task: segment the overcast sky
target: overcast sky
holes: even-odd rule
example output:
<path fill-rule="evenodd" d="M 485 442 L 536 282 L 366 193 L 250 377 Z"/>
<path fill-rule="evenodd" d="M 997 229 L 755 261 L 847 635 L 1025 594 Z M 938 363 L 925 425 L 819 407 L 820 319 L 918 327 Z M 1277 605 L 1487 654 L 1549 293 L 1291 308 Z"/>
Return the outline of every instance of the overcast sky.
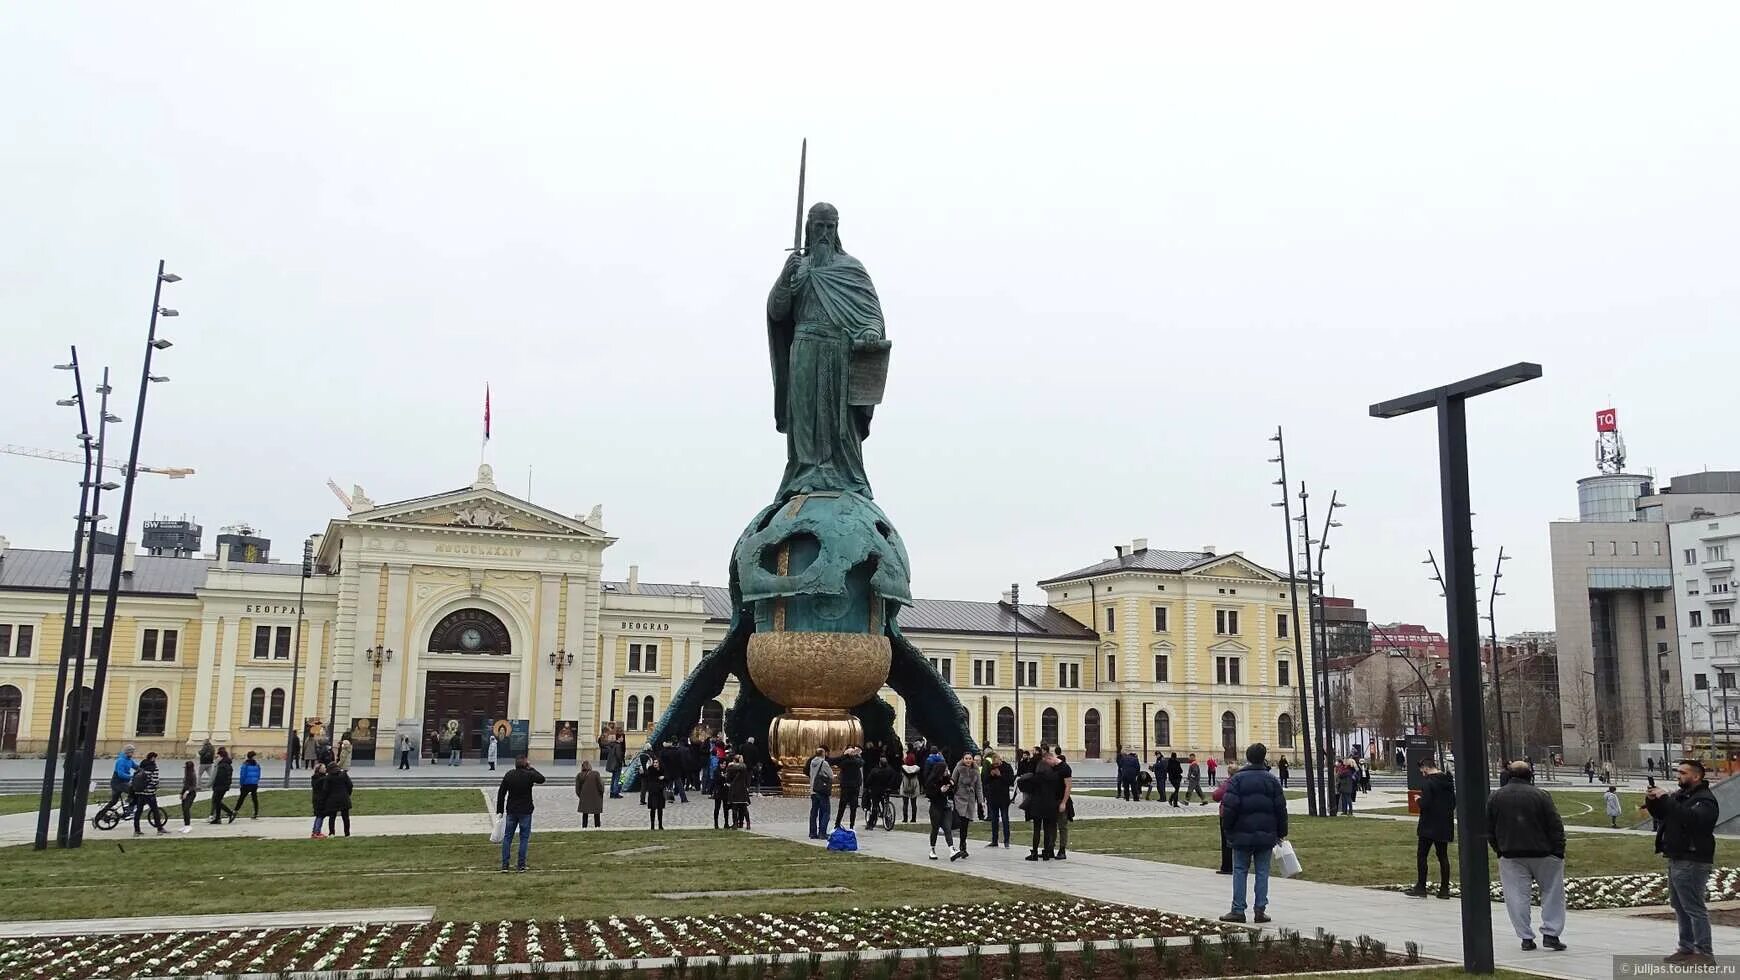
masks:
<path fill-rule="evenodd" d="M 1156 547 L 1236 549 L 1274 567 L 1286 563 L 1268 435 L 1285 424 L 1293 478 L 1307 480 L 1317 521 L 1333 488 L 1349 503 L 1330 542 L 1329 581 L 1374 616 L 1443 625 L 1443 607 L 1420 559 L 1441 545 L 1433 419 L 1372 420 L 1367 404 L 1524 359 L 1543 363 L 1545 378 L 1474 402 L 1469 421 L 1479 562 L 1510 552 L 1500 630 L 1552 628 L 1547 522 L 1576 516 L 1575 480 L 1594 471 L 1594 411 L 1616 405 L 1635 469 L 1670 474 L 1740 465 L 1732 434 L 1735 335 L 1740 245 L 1739 10 L 1730 5 L 1271 6 L 1092 14 L 1083 7 L 791 5 L 462 5 L 41 3 L 0 7 L 0 280 L 4 285 L 0 442 L 75 450 L 67 375 L 48 369 L 77 341 L 86 364 L 116 366 L 116 413 L 131 421 L 152 274 L 161 256 L 180 276 L 150 404 L 141 461 L 198 469 L 192 479 L 140 478 L 135 517 L 194 515 L 207 527 L 254 522 L 286 560 L 339 509 L 326 478 L 386 502 L 468 485 L 477 467 L 484 383 L 493 387 L 495 435 L 488 454 L 504 490 L 573 514 L 604 504 L 611 575 L 723 584 L 731 544 L 778 484 L 785 445 L 773 428 L 762 302 L 791 242 L 798 140 L 810 138 L 810 198 L 839 206 L 843 242 L 876 279 L 894 348 L 889 388 L 865 451 L 876 497 L 908 541 L 918 595 L 983 599 L 1099 559 L 1138 535 Z M 0 455 L 0 532 L 20 547 L 67 547 L 77 490 L 74 466 Z"/>

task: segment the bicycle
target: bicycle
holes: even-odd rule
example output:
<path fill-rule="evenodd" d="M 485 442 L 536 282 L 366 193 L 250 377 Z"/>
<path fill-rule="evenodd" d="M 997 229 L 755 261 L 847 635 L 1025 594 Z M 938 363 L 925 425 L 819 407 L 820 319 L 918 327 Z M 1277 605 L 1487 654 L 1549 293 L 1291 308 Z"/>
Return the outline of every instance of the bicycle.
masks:
<path fill-rule="evenodd" d="M 121 823 L 132 819 L 137 805 L 129 795 L 124 804 L 120 797 L 106 803 L 92 816 L 92 824 L 99 830 L 107 831 L 113 829 Z M 160 807 L 146 812 L 146 819 L 156 830 L 162 830 L 168 822 L 168 814 Z"/>
<path fill-rule="evenodd" d="M 885 794 L 874 801 L 869 809 L 869 817 L 866 830 L 873 829 L 879 820 L 885 831 L 892 831 L 895 827 L 895 809 L 891 798 Z"/>

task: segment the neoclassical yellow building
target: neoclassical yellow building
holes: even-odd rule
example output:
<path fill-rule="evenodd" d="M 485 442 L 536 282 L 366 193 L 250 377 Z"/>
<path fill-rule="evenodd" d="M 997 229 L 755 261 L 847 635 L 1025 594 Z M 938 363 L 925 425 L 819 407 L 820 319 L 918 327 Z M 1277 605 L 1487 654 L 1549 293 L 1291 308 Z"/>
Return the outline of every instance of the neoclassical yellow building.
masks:
<path fill-rule="evenodd" d="M 584 753 L 607 720 L 637 732 L 650 728 L 694 663 L 724 636 L 732 610 L 721 587 L 642 583 L 635 568 L 624 581 L 605 581 L 602 555 L 616 541 L 604 531 L 600 508 L 574 518 L 503 493 L 484 466 L 472 485 L 380 506 L 360 495 L 314 539 L 316 573 L 304 581 L 299 565 L 140 555 L 125 557 L 98 746 L 109 754 L 128 742 L 175 757 L 206 740 L 279 756 L 291 727 L 351 732 L 359 761 L 387 761 L 396 736 L 411 737 L 422 754 L 432 733 L 458 733 L 468 754 L 478 754 L 492 729 L 524 744 L 535 757 L 563 759 Z M 900 615 L 902 628 L 956 688 L 981 742 L 1005 748 L 1054 740 L 1079 757 L 1108 757 L 1118 746 L 1213 753 L 1257 739 L 1289 749 L 1297 694 L 1284 579 L 1236 554 L 1150 551 L 1141 541 L 1119 557 L 1041 582 L 1048 604 L 920 600 Z M 8 548 L 0 538 L 0 751 L 40 754 L 47 739 L 71 554 Z M 702 720 L 717 727 L 735 691 L 709 704 Z M 105 584 L 112 558 L 98 556 L 95 576 Z M 885 689 L 903 727 L 905 706 Z"/>

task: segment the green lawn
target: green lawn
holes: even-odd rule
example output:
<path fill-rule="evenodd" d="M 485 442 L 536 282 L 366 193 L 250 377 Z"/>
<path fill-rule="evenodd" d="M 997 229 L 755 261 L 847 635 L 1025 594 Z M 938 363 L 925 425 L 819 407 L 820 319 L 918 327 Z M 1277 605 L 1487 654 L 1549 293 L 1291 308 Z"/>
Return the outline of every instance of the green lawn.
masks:
<path fill-rule="evenodd" d="M 1290 837 L 1299 852 L 1304 879 L 1335 884 L 1366 886 L 1411 882 L 1414 878 L 1415 827 L 1404 821 L 1333 818 L 1293 817 L 1290 821 Z M 1135 858 L 1200 867 L 1219 867 L 1219 836 L 1215 821 L 1154 818 L 1076 820 L 1071 829 L 1071 850 L 1118 854 Z M 1652 840 L 1643 836 L 1571 833 L 1568 840 L 1567 875 L 1580 876 L 1662 871 L 1665 863 L 1652 852 Z M 1740 841 L 1722 840 L 1717 844 L 1717 865 L 1740 867 Z M 1458 858 L 1453 843 L 1450 856 L 1453 872 Z M 1489 855 L 1489 865 L 1496 881 L 1496 860 Z M 1437 880 L 1434 860 L 1430 877 Z"/>
<path fill-rule="evenodd" d="M 484 797 L 477 789 L 410 789 L 367 788 L 352 790 L 352 816 L 486 812 Z M 312 817 L 312 796 L 307 788 L 283 790 L 262 790 L 259 795 L 261 817 Z M 202 791 L 202 795 L 191 810 L 193 819 L 209 818 L 211 811 L 209 791 Z M 179 818 L 179 803 L 172 797 L 160 797 L 160 803 L 172 816 Z M 246 819 L 254 813 L 251 800 L 237 819 Z M 233 790 L 225 796 L 225 803 L 233 808 L 238 796 Z"/>
<path fill-rule="evenodd" d="M 1566 827 L 1610 827 L 1602 792 L 1570 791 L 1553 791 L 1549 793 Z M 1621 792 L 1619 796 L 1621 801 L 1620 828 L 1632 827 L 1645 816 L 1640 811 L 1643 801 L 1643 793 Z M 1383 815 L 1408 815 L 1407 807 L 1403 806 L 1372 809 L 1360 812 Z"/>
<path fill-rule="evenodd" d="M 75 851 L 0 848 L 0 880 L 21 900 L 4 903 L 0 919 L 33 919 L 138 915 L 140 895 L 150 895 L 148 913 L 162 915 L 242 912 L 379 905 L 434 906 L 440 919 L 577 918 L 646 913 L 773 912 L 1006 900 L 1055 901 L 1057 893 L 733 832 L 693 831 L 612 833 L 534 833 L 528 874 L 498 874 L 499 849 L 480 834 L 307 840 L 151 839 L 147 842 L 92 841 Z M 657 892 L 832 886 L 847 888 L 847 892 L 675 900 L 655 897 Z M 626 855 L 610 854 L 651 845 L 666 849 Z"/>
<path fill-rule="evenodd" d="M 0 795 L 0 816 L 30 812 L 35 812 L 38 808 L 40 797 L 36 794 L 18 794 L 14 795 Z M 57 802 L 59 787 L 57 785 Z"/>

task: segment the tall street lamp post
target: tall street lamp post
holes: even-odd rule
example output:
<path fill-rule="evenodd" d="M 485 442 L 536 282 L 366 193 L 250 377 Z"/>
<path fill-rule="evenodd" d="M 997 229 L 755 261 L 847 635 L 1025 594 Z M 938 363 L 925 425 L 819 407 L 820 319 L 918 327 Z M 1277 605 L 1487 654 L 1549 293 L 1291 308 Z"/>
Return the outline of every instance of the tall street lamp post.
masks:
<path fill-rule="evenodd" d="M 300 574 L 295 633 L 293 644 L 293 659 L 288 712 L 286 719 L 286 754 L 283 781 L 284 788 L 289 788 L 295 753 L 294 748 L 296 734 L 300 727 L 297 723 L 297 703 L 301 646 L 300 639 L 304 614 L 304 606 L 306 585 L 313 572 L 313 535 L 305 539 Z"/>
<path fill-rule="evenodd" d="M 34 847 L 38 850 L 45 849 L 56 778 L 56 766 L 61 757 L 63 721 L 70 726 L 76 724 L 76 718 L 65 719 L 67 677 L 73 652 L 73 621 L 82 573 L 80 558 L 86 551 L 87 525 L 94 528 L 95 522 L 88 510 L 93 483 L 101 473 L 100 465 L 93 465 L 93 443 L 84 406 L 84 394 L 76 346 L 72 346 L 70 363 L 54 365 L 56 369 L 72 371 L 76 389 L 72 397 L 56 402 L 63 407 L 77 407 L 80 415 L 80 431 L 78 439 L 84 451 L 85 463 L 80 483 L 79 508 L 75 520 L 75 535 L 72 550 L 61 649 L 56 678 Z"/>
<path fill-rule="evenodd" d="M 1280 500 L 1271 505 L 1283 508 L 1285 552 L 1288 558 L 1288 581 L 1292 616 L 1295 623 L 1300 621 L 1297 588 L 1297 574 L 1292 536 L 1293 529 L 1286 469 L 1283 430 L 1278 426 L 1270 441 L 1277 443 L 1277 456 L 1269 461 L 1280 465 L 1280 478 L 1273 483 L 1281 488 Z M 1306 683 L 1304 636 L 1299 636 L 1295 645 L 1295 667 L 1300 680 L 1298 687 L 1300 702 L 1300 740 L 1308 757 L 1314 754 L 1311 733 L 1312 702 L 1315 698 L 1315 687 Z M 1327 807 L 1320 808 L 1317 795 L 1316 759 L 1307 758 L 1305 770 L 1308 810 L 1310 816 L 1329 815 Z"/>
<path fill-rule="evenodd" d="M 1462 844 L 1459 850 L 1464 971 L 1490 975 L 1494 968 L 1485 807 L 1491 786 L 1486 770 L 1480 666 L 1478 598 L 1475 590 L 1467 445 L 1466 401 L 1471 398 L 1542 376 L 1539 364 L 1524 362 L 1434 389 L 1415 393 L 1370 406 L 1371 417 L 1390 419 L 1433 408 L 1437 414 L 1443 542 L 1447 557 L 1446 600 L 1454 710 L 1458 717 L 1453 736 L 1456 747 L 1455 776 L 1459 789 L 1457 806 Z"/>
<path fill-rule="evenodd" d="M 1022 664 L 1019 644 L 1022 621 L 1019 612 L 1019 582 L 1011 584 L 1011 610 L 1014 615 L 1013 653 L 1015 674 L 1014 697 L 1014 741 L 1017 751 L 1022 743 L 1020 720 L 1021 712 Z"/>
<path fill-rule="evenodd" d="M 154 282 L 153 298 L 143 359 L 128 462 L 124 477 L 122 502 L 116 533 L 120 551 L 127 547 L 131 509 L 138 468 L 138 459 L 148 391 L 152 384 L 167 382 L 169 378 L 151 374 L 153 353 L 172 346 L 171 341 L 157 337 L 156 329 L 159 318 L 179 316 L 178 311 L 161 306 L 163 284 L 181 281 L 179 276 L 165 271 L 165 262 L 160 260 Z M 104 610 L 101 642 L 97 646 L 89 727 L 85 734 L 79 781 L 70 810 L 74 822 L 70 828 L 69 846 L 76 847 L 82 842 L 83 822 L 91 769 L 99 728 L 124 555 L 117 554 L 112 562 Z"/>

